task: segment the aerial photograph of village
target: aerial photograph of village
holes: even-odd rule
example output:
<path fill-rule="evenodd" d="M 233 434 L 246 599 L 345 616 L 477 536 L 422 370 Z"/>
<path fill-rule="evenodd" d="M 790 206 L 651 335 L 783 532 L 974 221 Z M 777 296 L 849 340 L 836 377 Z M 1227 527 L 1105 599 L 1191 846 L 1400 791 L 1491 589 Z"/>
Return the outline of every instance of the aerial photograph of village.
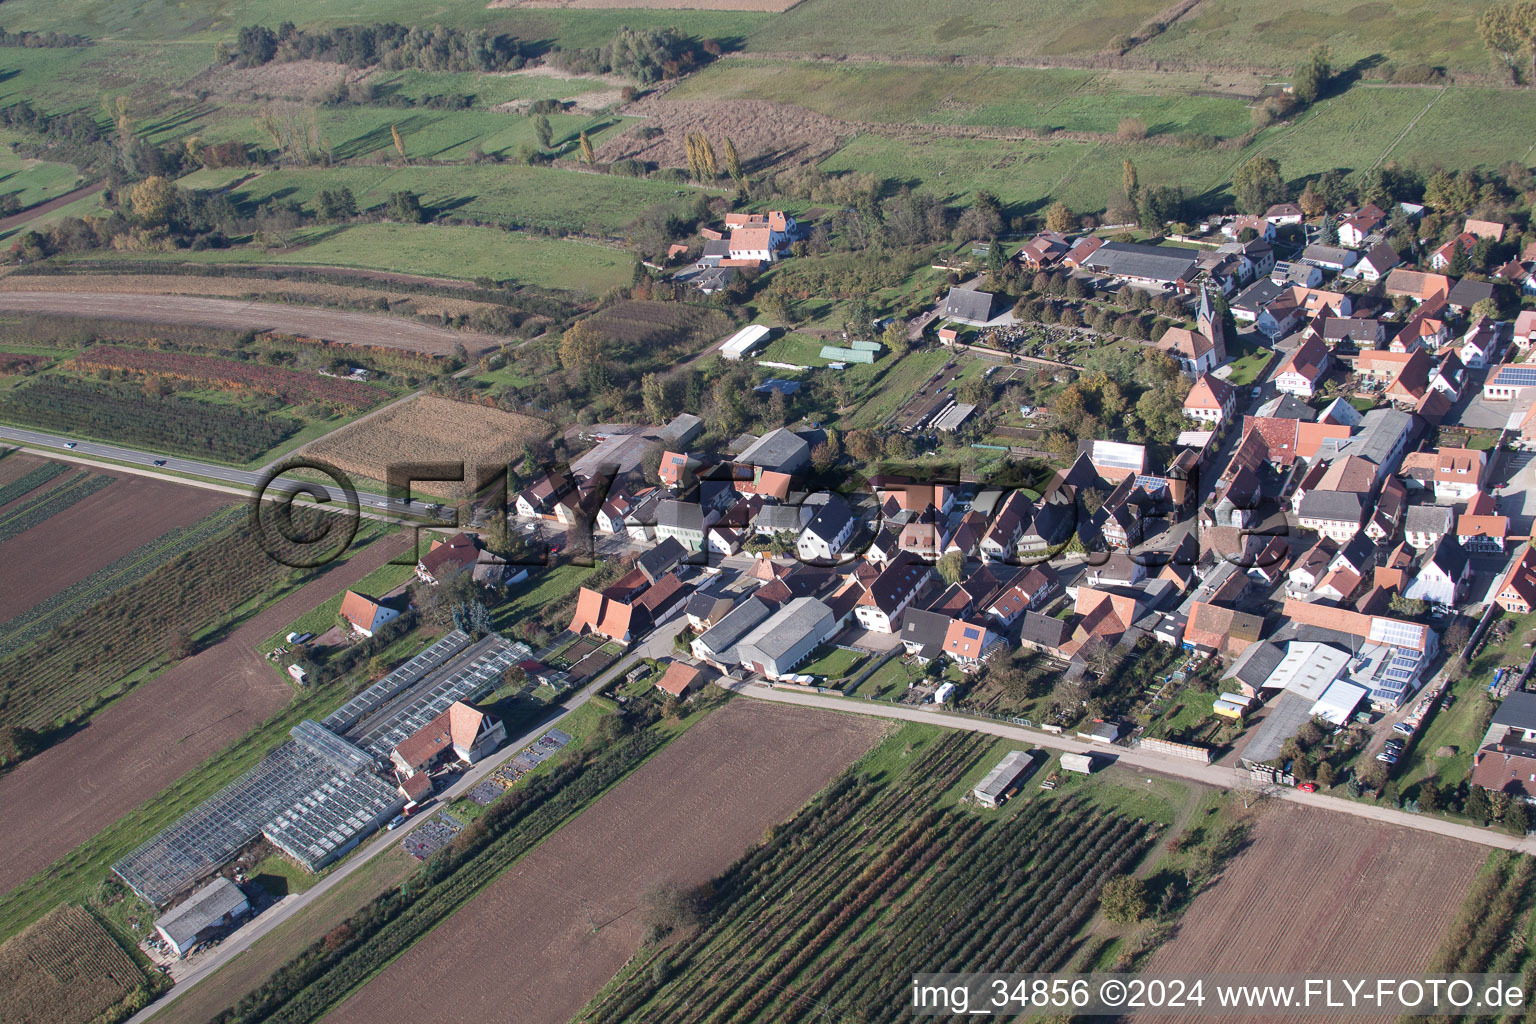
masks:
<path fill-rule="evenodd" d="M 935 1020 L 1536 1020 L 1536 141 L 1536 0 L 417 0 L 3 0 L 0 50 L 0 1024 L 867 1024 Z"/>

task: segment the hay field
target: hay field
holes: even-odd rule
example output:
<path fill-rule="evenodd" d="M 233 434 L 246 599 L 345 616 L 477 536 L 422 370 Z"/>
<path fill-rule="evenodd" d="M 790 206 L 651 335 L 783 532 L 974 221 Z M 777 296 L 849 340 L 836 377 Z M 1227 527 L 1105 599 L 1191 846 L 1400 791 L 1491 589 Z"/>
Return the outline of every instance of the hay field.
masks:
<path fill-rule="evenodd" d="M 476 466 L 488 470 L 521 457 L 523 442 L 541 439 L 551 433 L 551 425 L 537 418 L 430 395 L 422 395 L 383 410 L 377 415 L 364 418 L 308 445 L 304 453 L 332 463 L 348 473 L 374 481 L 386 481 L 390 467 L 416 463 L 439 462 L 465 463 L 467 480 L 463 483 L 437 482 L 412 483 L 412 491 L 449 499 L 470 496 Z"/>

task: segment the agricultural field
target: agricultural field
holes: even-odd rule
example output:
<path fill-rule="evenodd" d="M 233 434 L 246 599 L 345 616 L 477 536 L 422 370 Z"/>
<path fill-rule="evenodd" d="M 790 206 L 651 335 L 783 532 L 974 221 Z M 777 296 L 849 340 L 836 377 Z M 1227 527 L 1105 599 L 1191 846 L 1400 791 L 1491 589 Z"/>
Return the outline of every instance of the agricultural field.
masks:
<path fill-rule="evenodd" d="M 36 490 L 68 471 L 70 467 L 63 463 L 37 459 L 32 456 L 17 454 L 15 449 L 8 449 L 0 467 L 0 509 Z"/>
<path fill-rule="evenodd" d="M 637 909 L 647 891 L 662 883 L 692 888 L 723 870 L 769 827 L 786 818 L 874 741 L 881 726 L 869 722 L 735 700 L 704 718 L 428 935 L 326 1018 L 341 1023 L 425 1012 L 441 992 L 462 992 L 474 1005 L 529 1024 L 566 1022 L 641 945 L 646 928 Z M 502 968 L 487 975 L 482 964 L 493 954 Z"/>
<path fill-rule="evenodd" d="M 367 383 L 288 370 L 283 368 L 186 354 L 98 344 L 82 353 L 74 360 L 80 368 L 119 370 L 165 380 L 188 381 L 234 392 L 251 391 L 275 397 L 289 405 L 316 402 L 352 410 L 367 409 L 389 397 L 389 392 Z"/>
<path fill-rule="evenodd" d="M 875 64 L 837 64 L 737 59 L 719 62 L 690 77 L 667 93 L 668 101 L 754 99 L 801 106 L 828 117 L 857 122 L 983 126 L 1040 132 L 1065 131 L 1113 135 L 1124 118 L 1140 118 L 1151 136 L 1193 131 L 1221 138 L 1241 135 L 1252 127 L 1248 100 L 1242 96 L 1190 95 L 1195 88 L 1208 93 L 1210 85 L 1192 77 L 1169 76 L 1167 81 L 1101 71 L 970 66 L 919 67 Z"/>
<path fill-rule="evenodd" d="M 285 168 L 266 172 L 233 189 L 229 196 L 238 204 L 255 203 L 277 195 L 309 207 L 322 189 L 349 187 L 362 208 L 385 202 L 393 191 L 408 190 L 419 194 L 422 206 L 455 217 L 512 228 L 530 227 L 607 235 L 616 233 L 649 208 L 660 206 L 683 212 L 695 198 L 725 195 L 724 190 L 670 184 L 666 182 L 554 168 L 538 168 L 515 165 L 424 166 L 406 167 L 349 165 L 322 169 Z"/>
<path fill-rule="evenodd" d="M 642 360 L 665 367 L 695 355 L 709 344 L 722 340 L 732 332 L 733 326 L 728 316 L 721 311 L 702 306 L 638 300 L 622 300 L 606 307 L 587 320 L 619 349 L 615 354 L 622 359 Z"/>
<path fill-rule="evenodd" d="M 501 339 L 470 331 L 458 331 L 417 320 L 378 314 L 312 307 L 296 308 L 277 303 L 111 291 L 97 288 L 88 277 L 56 278 L 52 288 L 23 291 L 0 289 L 0 308 L 26 314 L 48 314 L 67 317 L 128 320 L 158 325 L 189 325 L 237 332 L 266 331 L 360 348 L 368 353 L 378 349 L 393 349 L 445 357 L 461 347 L 474 354 L 499 345 Z"/>
<path fill-rule="evenodd" d="M 1191 963 L 1215 973 L 1266 971 L 1282 963 L 1287 971 L 1377 972 L 1407 976 L 1427 969 L 1443 932 L 1452 921 L 1486 854 L 1483 848 L 1390 825 L 1356 819 L 1348 822 L 1333 813 L 1276 803 L 1263 810 L 1246 848 L 1229 864 L 1217 883 L 1194 898 L 1177 933 L 1153 954 L 1144 968 L 1149 975 L 1172 974 Z M 1295 871 L 1299 865 L 1350 865 L 1350 870 Z"/>
<path fill-rule="evenodd" d="M 229 525 L 230 514 L 213 515 L 231 504 L 229 496 L 198 488 L 183 487 L 136 475 L 106 476 L 111 485 L 0 544 L 0 559 L 18 584 L 0 593 L 0 656 L 14 652 L 35 636 L 99 600 L 180 553 L 210 530 L 216 532 Z M 4 461 L 37 464 L 31 457 L 16 455 Z M 44 461 L 38 468 L 58 466 Z"/>
<path fill-rule="evenodd" d="M 1131 51 L 1141 59 L 1215 63 L 1243 63 L 1288 69 L 1313 46 L 1327 43 L 1340 66 L 1382 55 L 1397 66 L 1421 63 L 1486 73 L 1495 71 L 1478 35 L 1475 21 L 1486 5 L 1470 0 L 1436 3 L 1414 0 L 1405 3 L 1332 5 L 1316 0 L 1287 0 L 1258 6 L 1235 0 L 1207 0 L 1161 34 Z"/>
<path fill-rule="evenodd" d="M 1029 31 L 1019 31 L 1015 11 L 1006 11 L 983 0 L 959 0 L 939 6 L 908 0 L 873 5 L 866 0 L 806 0 L 765 25 L 746 40 L 749 52 L 822 54 L 941 55 L 957 54 L 1016 57 L 1095 54 L 1107 48 L 1116 37 L 1129 35 L 1167 6 L 1162 0 L 1140 0 L 1116 4 L 1100 0 L 1076 5 L 1063 0 L 1043 0 L 1031 7 Z"/>
<path fill-rule="evenodd" d="M 0 545 L 37 527 L 110 486 L 114 478 L 84 470 L 80 470 L 66 476 L 61 480 L 35 492 L 33 496 L 19 500 L 0 513 Z"/>
<path fill-rule="evenodd" d="M 391 466 L 414 462 L 463 461 L 471 478 L 477 467 L 503 466 L 521 456 L 523 443 L 546 437 L 552 428 L 541 419 L 432 395 L 421 395 L 335 432 L 306 447 L 305 453 L 332 463 L 344 471 L 372 481 L 385 481 Z M 473 478 L 462 483 L 434 482 L 412 483 L 412 491 L 447 497 L 468 496 L 474 489 Z"/>
<path fill-rule="evenodd" d="M 596 296 L 633 280 L 634 257 L 624 252 L 596 244 L 474 226 L 429 226 L 379 223 L 340 227 L 307 229 L 288 247 L 273 251 L 252 247 L 206 250 L 199 253 L 126 253 L 122 260 L 211 263 L 341 267 L 468 280 L 483 277 L 546 288 L 588 292 Z M 111 254 L 92 253 L 90 259 L 111 265 Z M 431 305 L 431 296 L 415 302 Z"/>
<path fill-rule="evenodd" d="M 36 638 L 34 646 L 0 662 L 0 724 L 45 732 L 82 723 L 103 705 L 121 696 L 148 674 L 189 656 L 200 638 L 222 627 L 256 602 L 263 602 L 302 575 L 270 557 L 250 529 L 248 517 L 237 517 L 193 549 L 147 573 Z M 311 512 L 314 527 L 323 529 L 323 513 Z"/>
<path fill-rule="evenodd" d="M 899 1020 L 912 970 L 1051 970 L 1065 967 L 1075 947 L 1072 940 L 1097 910 L 1099 885 L 1138 863 L 1159 829 L 1149 820 L 1097 805 L 1083 794 L 1014 800 L 999 813 L 976 813 L 948 805 L 1002 756 L 994 744 L 973 734 L 921 734 L 909 729 L 899 733 L 862 764 L 714 881 L 708 922 L 672 942 L 649 944 L 579 1017 L 590 1024 L 638 1019 L 799 1021 L 832 1015 Z"/>
<path fill-rule="evenodd" d="M 59 375 L 34 378 L 0 395 L 0 420 L 68 435 L 81 435 L 147 449 L 240 464 L 254 459 L 296 433 L 304 424 L 294 417 L 265 414 L 177 395 L 149 395 L 142 384 L 117 383 Z"/>
<path fill-rule="evenodd" d="M 253 764 L 304 717 L 319 719 L 351 695 L 321 686 L 298 693 L 256 652 L 256 645 L 297 616 L 338 593 L 407 550 L 408 534 L 381 536 L 366 524 L 352 555 L 316 575 L 301 576 L 292 587 L 267 586 L 260 605 L 248 611 L 242 621 L 211 637 L 207 647 L 138 685 L 94 715 L 89 728 L 76 731 L 0 776 L 0 803 L 8 808 L 8 827 L 0 835 L 0 933 L 7 936 L 62 901 L 82 899 L 94 890 L 113 862 Z"/>
<path fill-rule="evenodd" d="M 76 905 L 61 906 L 0 947 L 0 1017 L 10 1024 L 90 1024 L 115 1010 L 135 997 L 142 1006 L 151 983 L 137 962 L 90 912 Z"/>

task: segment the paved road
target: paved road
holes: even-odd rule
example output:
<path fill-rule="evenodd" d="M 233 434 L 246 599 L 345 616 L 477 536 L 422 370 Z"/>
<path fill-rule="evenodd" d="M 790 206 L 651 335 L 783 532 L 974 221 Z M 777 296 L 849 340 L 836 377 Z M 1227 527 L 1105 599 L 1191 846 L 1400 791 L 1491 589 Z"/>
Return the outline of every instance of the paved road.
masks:
<path fill-rule="evenodd" d="M 382 314 L 254 301 L 175 295 L 147 295 L 136 293 L 0 289 L 0 309 L 159 323 L 189 324 L 238 331 L 270 331 L 366 347 L 379 346 L 446 356 L 461 344 L 472 358 L 500 346 L 505 339 L 481 333 L 454 330 L 416 320 Z M 74 285 L 79 279 L 56 279 Z"/>
<path fill-rule="evenodd" d="M 227 964 L 236 956 L 362 868 L 373 858 L 399 842 L 451 801 L 466 793 L 549 729 L 554 727 L 585 703 L 617 673 L 625 670 L 640 656 L 638 651 L 609 668 L 586 687 L 570 695 L 559 709 L 511 740 L 501 751 L 464 772 L 423 811 L 397 830 L 381 832 L 373 841 L 362 846 L 309 890 L 286 897 L 235 932 L 213 949 L 196 957 L 194 963 L 183 973 L 175 972 L 176 985 L 162 997 L 130 1018 L 127 1024 L 140 1024 L 183 995 L 194 985 Z"/>
<path fill-rule="evenodd" d="M 68 447 L 71 437 L 14 427 L 0 425 L 0 440 L 21 444 L 33 449 L 48 449 L 50 455 L 64 458 L 93 456 L 142 467 L 147 471 L 156 471 L 174 482 L 187 482 L 174 474 L 183 474 L 229 483 L 247 495 L 252 494 L 263 479 L 263 471 L 243 470 L 181 457 L 171 456 L 116 445 L 84 440 L 75 441 L 73 449 Z M 358 498 L 361 509 L 392 515 L 423 514 L 420 502 L 411 506 L 371 493 L 358 491 Z M 281 476 L 272 482 L 271 490 L 282 493 L 321 488 L 331 501 L 345 503 L 345 495 L 340 487 L 300 481 Z"/>
<path fill-rule="evenodd" d="M 820 709 L 923 723 L 993 735 L 1059 751 L 1096 754 L 1120 765 L 1226 789 L 1242 788 L 1260 791 L 1260 786 L 1244 774 L 1216 765 L 1206 765 L 1135 748 L 1108 747 L 1068 737 L 954 713 L 779 689 L 760 683 L 735 683 L 729 688 L 747 697 Z M 1519 839 L 1505 833 L 1463 825 L 1437 818 L 1316 793 L 1307 793 L 1287 787 L 1269 786 L 1262 791 L 1279 799 L 1370 820 L 1392 824 L 1496 848 L 1536 854 L 1536 836 Z"/>

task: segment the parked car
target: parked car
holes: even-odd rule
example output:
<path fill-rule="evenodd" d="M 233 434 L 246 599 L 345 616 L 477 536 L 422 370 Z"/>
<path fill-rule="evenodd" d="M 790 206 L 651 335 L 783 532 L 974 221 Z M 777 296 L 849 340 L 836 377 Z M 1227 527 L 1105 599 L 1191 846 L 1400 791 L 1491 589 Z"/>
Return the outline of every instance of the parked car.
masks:
<path fill-rule="evenodd" d="M 1384 747 L 1386 751 L 1395 755 L 1401 754 L 1404 748 L 1404 744 L 1398 740 L 1388 740 Z"/>
<path fill-rule="evenodd" d="M 392 831 L 406 823 L 407 818 L 403 815 L 398 815 L 390 821 L 387 827 L 387 830 Z"/>
<path fill-rule="evenodd" d="M 1390 765 L 1395 765 L 1398 759 L 1396 755 L 1386 752 L 1382 752 L 1375 757 L 1377 761 Z"/>
<path fill-rule="evenodd" d="M 1302 782 L 1297 787 L 1299 791 L 1304 792 L 1311 793 L 1316 791 L 1316 784 L 1312 782 Z"/>
<path fill-rule="evenodd" d="M 1393 731 L 1405 736 L 1412 736 L 1414 732 L 1414 727 L 1405 722 L 1399 722 L 1392 726 Z"/>

